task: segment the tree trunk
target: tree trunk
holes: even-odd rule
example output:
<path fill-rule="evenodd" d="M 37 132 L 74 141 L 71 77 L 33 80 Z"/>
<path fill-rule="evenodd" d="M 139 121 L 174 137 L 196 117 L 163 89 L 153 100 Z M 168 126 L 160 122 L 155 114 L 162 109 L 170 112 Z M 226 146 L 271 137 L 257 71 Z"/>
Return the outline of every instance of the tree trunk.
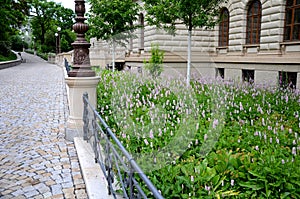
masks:
<path fill-rule="evenodd" d="M 115 69 L 115 41 L 113 38 L 113 47 L 112 60 L 112 70 L 114 73 Z"/>
<path fill-rule="evenodd" d="M 187 86 L 191 85 L 190 84 L 190 77 L 191 61 L 191 42 L 192 32 L 190 29 L 188 32 L 188 53 L 187 68 L 187 81 L 186 79 L 187 83 Z"/>

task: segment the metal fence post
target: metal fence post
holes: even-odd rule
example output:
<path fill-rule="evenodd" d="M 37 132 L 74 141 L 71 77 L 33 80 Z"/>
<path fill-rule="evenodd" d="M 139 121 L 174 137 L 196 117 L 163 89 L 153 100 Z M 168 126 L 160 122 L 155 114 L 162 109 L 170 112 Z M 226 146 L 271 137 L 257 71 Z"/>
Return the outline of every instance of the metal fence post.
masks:
<path fill-rule="evenodd" d="M 84 121 L 83 130 L 83 138 L 84 140 L 88 140 L 88 130 L 89 126 L 88 128 L 89 124 L 88 111 L 88 102 L 87 104 L 88 97 L 88 93 L 84 93 L 83 96 L 84 109 L 83 112 L 83 123 Z"/>

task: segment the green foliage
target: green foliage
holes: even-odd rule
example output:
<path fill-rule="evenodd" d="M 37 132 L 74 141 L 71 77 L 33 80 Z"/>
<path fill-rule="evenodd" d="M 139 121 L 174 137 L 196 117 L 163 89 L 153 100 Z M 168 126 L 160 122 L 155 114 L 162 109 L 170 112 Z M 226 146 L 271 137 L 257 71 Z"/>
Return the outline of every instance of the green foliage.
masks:
<path fill-rule="evenodd" d="M 147 12 L 147 19 L 149 25 L 154 25 L 159 28 L 163 28 L 169 32 L 174 34 L 176 30 L 176 23 L 183 23 L 187 28 L 190 31 L 195 28 L 200 27 L 211 27 L 215 26 L 221 3 L 225 1 L 223 0 L 176 0 L 168 0 L 164 1 L 156 0 L 144 0 L 145 4 L 145 8 Z"/>
<path fill-rule="evenodd" d="M 0 40 L 3 41 L 7 41 L 8 37 L 12 34 L 15 34 L 15 30 L 21 25 L 25 19 L 26 15 L 28 15 L 29 8 L 28 3 L 28 1 L 24 0 L 15 1 L 11 0 L 3 0 L 5 1 L 1 1 L 0 14 L 0 25 L 1 29 L 0 34 Z"/>
<path fill-rule="evenodd" d="M 138 27 L 132 23 L 137 20 L 138 14 L 139 16 L 140 7 L 136 1 L 128 0 L 88 0 L 91 6 L 90 11 L 88 22 L 90 26 L 88 33 L 89 38 L 94 37 L 98 39 L 109 40 L 113 40 L 122 43 L 122 41 L 126 41 L 133 36 L 132 31 Z"/>
<path fill-rule="evenodd" d="M 28 43 L 22 40 L 21 36 L 19 35 L 14 35 L 10 37 L 9 40 L 11 44 L 11 49 L 17 51 L 22 51 L 23 49 L 23 45 L 26 50 L 28 47 Z"/>
<path fill-rule="evenodd" d="M 13 56 L 10 51 L 11 47 L 11 43 L 9 40 L 10 36 L 16 34 L 16 29 L 20 27 L 28 14 L 29 9 L 28 5 L 28 1 L 24 0 L 15 1 L 11 0 L 3 0 L 5 1 L 1 1 L 0 14 L 0 25 L 1 29 L 0 34 L 0 46 L 1 44 L 0 52 L 0 56 L 4 58 L 1 59 L 6 59 L 5 56 L 8 59 L 11 59 L 11 55 Z"/>
<path fill-rule="evenodd" d="M 36 37 L 36 44 L 41 47 L 37 48 L 42 52 L 55 52 L 56 45 L 55 41 L 56 41 L 55 33 L 57 33 L 57 27 L 61 27 L 60 36 L 62 40 L 62 51 L 68 51 L 72 49 L 71 44 L 74 40 L 74 33 L 71 33 L 73 22 L 74 17 L 75 19 L 75 13 L 70 9 L 62 7 L 61 5 L 51 1 L 49 2 L 45 0 L 33 0 L 31 4 L 32 7 L 31 11 L 33 15 L 30 20 L 31 27 L 33 31 L 33 35 Z"/>
<path fill-rule="evenodd" d="M 8 61 L 17 59 L 16 53 L 15 55 L 13 52 L 9 51 L 4 53 L 2 53 L 4 54 L 0 53 L 0 62 L 3 61 Z M 3 49 L 3 45 L 2 47 L 3 43 L 1 41 L 0 44 L 0 48 Z"/>
<path fill-rule="evenodd" d="M 148 62 L 144 61 L 144 64 L 145 68 L 153 78 L 158 78 L 163 70 L 163 64 L 164 56 L 164 52 L 159 49 L 159 45 L 157 44 L 151 44 L 151 57 Z"/>
<path fill-rule="evenodd" d="M 211 81 L 192 82 L 191 86 L 195 95 L 196 103 L 193 111 L 201 113 L 197 120 L 199 127 L 195 135 L 190 141 L 189 147 L 178 157 L 156 169 L 151 168 L 153 160 L 157 160 L 156 164 L 159 165 L 159 154 L 155 152 L 169 144 L 172 137 L 177 137 L 176 130 L 183 124 L 182 117 L 182 109 L 180 101 L 183 97 L 163 86 L 158 82 L 142 79 L 122 73 L 111 73 L 103 70 L 97 91 L 98 99 L 98 111 L 106 120 L 123 144 L 131 154 L 150 154 L 152 159 L 139 159 L 139 163 L 143 168 L 149 178 L 165 198 L 222 198 L 226 197 L 235 198 L 300 198 L 300 161 L 299 157 L 300 143 L 299 139 L 300 123 L 300 95 L 280 88 L 272 88 L 268 89 L 256 87 L 252 85 L 237 85 Z M 202 150 L 206 140 L 210 135 L 215 124 L 221 132 L 215 145 L 203 157 Z M 152 122 L 165 128 L 161 133 L 153 131 L 153 136 L 136 134 L 130 134 L 140 132 Z M 159 120 L 157 114 L 154 118 L 151 112 L 156 107 L 164 107 L 167 113 Z M 217 124 L 213 122 L 218 117 L 217 113 L 219 109 L 225 118 Z M 127 111 L 128 118 L 115 114 Z M 120 112 L 116 112 L 116 100 L 121 97 L 118 103 Z M 126 87 L 133 91 L 128 94 Z M 120 122 L 119 116 L 127 123 Z M 178 144 L 181 148 L 183 143 Z M 150 192 L 147 197 L 151 198 Z M 178 84 L 179 89 L 182 84 Z"/>

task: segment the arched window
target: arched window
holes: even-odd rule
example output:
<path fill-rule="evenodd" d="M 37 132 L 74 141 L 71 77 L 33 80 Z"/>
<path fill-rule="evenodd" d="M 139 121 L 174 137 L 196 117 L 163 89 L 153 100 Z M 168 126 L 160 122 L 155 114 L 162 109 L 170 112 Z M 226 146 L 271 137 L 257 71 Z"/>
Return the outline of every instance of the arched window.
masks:
<path fill-rule="evenodd" d="M 261 4 L 259 0 L 255 0 L 250 3 L 247 14 L 247 21 L 246 40 L 246 44 L 259 44 L 260 42 L 261 23 Z"/>
<path fill-rule="evenodd" d="M 287 41 L 299 41 L 300 39 L 300 0 L 287 0 L 286 3 L 286 8 L 285 25 L 284 40 Z"/>
<path fill-rule="evenodd" d="M 229 36 L 229 12 L 227 8 L 223 8 L 221 11 L 220 17 L 219 30 L 219 46 L 228 46 Z"/>

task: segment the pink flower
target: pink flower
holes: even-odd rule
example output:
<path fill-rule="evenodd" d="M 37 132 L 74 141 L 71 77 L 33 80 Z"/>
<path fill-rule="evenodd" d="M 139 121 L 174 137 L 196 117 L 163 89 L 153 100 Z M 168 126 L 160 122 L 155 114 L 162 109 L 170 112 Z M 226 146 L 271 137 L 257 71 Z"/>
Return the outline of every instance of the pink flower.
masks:
<path fill-rule="evenodd" d="M 259 146 L 255 146 L 255 150 L 259 151 L 257 150 L 259 150 Z"/>
<path fill-rule="evenodd" d="M 270 126 L 268 126 L 268 130 L 272 130 L 272 127 Z"/>
<path fill-rule="evenodd" d="M 239 106 L 240 104 L 240 111 L 244 110 L 242 103 L 240 102 Z"/>
<path fill-rule="evenodd" d="M 154 138 L 152 129 L 151 128 L 149 135 L 149 136 L 152 140 Z"/>
<path fill-rule="evenodd" d="M 210 191 L 210 186 L 206 186 L 205 184 L 205 189 L 206 191 Z"/>
<path fill-rule="evenodd" d="M 213 129 L 215 129 L 218 124 L 218 119 L 214 119 L 213 124 Z"/>

